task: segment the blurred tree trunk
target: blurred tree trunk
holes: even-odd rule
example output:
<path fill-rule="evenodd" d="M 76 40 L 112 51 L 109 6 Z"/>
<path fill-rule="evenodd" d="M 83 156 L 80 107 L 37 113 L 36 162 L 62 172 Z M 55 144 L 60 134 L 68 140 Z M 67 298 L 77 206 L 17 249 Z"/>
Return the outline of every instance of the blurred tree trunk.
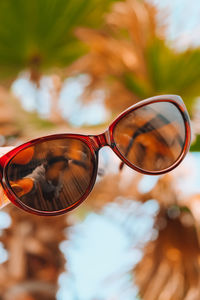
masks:
<path fill-rule="evenodd" d="M 50 103 L 50 113 L 49 120 L 53 123 L 59 125 L 60 123 L 60 125 L 64 123 L 66 124 L 68 122 L 62 118 L 61 107 L 60 109 L 59 103 L 60 91 L 61 93 L 62 85 L 61 79 L 58 75 L 54 75 L 51 77 L 52 81 L 52 87 L 50 91 L 51 102 Z"/>
<path fill-rule="evenodd" d="M 2 235 L 0 238 L 8 252 L 9 258 L 6 262 L 0 265 L 0 295 L 2 295 L 2 299 L 8 300 L 27 299 L 42 300 L 46 299 L 51 300 L 56 300 L 57 284 L 58 277 L 63 270 L 64 270 L 65 262 L 63 255 L 59 249 L 59 243 L 66 238 L 64 231 L 67 225 L 67 220 L 66 216 L 54 217 L 42 217 L 28 214 L 20 209 L 10 206 L 6 208 L 12 219 L 12 223 L 10 227 L 4 230 Z"/>

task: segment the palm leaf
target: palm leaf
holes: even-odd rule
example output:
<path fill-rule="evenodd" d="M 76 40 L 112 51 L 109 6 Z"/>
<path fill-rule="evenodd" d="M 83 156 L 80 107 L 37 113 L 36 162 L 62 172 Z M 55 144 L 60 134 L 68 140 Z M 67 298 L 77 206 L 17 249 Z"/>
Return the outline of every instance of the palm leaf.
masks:
<path fill-rule="evenodd" d="M 200 50 L 198 49 L 189 50 L 182 52 L 176 52 L 165 44 L 162 40 L 156 40 L 147 50 L 147 57 L 148 71 L 149 75 L 148 77 L 151 83 L 153 93 L 173 93 L 182 95 L 187 106 L 190 112 L 195 99 L 200 93 L 199 87 L 200 81 Z"/>
<path fill-rule="evenodd" d="M 156 21 L 156 8 L 144 1 L 132 0 L 133 1 L 118 2 L 114 5 L 112 10 L 106 18 L 107 24 L 106 30 L 99 31 L 83 30 L 78 32 L 79 37 L 91 49 L 84 62 L 84 57 L 79 65 L 80 70 L 89 73 L 95 85 L 90 85 L 92 88 L 100 86 L 109 90 L 109 100 L 111 104 L 109 108 L 113 105 L 112 109 L 115 110 L 116 99 L 111 100 L 112 91 L 117 86 L 114 82 L 121 84 L 132 94 L 132 104 L 144 98 L 159 94 L 178 94 L 182 96 L 190 112 L 196 99 L 200 94 L 200 49 L 191 49 L 182 51 L 177 51 L 168 42 L 164 31 L 162 31 L 162 35 L 158 33 L 160 29 Z M 110 67 L 114 59 L 116 68 Z M 127 106 L 131 104 L 127 96 Z M 113 93 L 114 97 L 117 94 Z M 124 101 L 122 105 L 124 108 Z"/>
<path fill-rule="evenodd" d="M 83 54 L 86 48 L 73 34 L 74 28 L 82 25 L 87 26 L 98 27 L 101 23 L 103 14 L 114 0 L 103 1 L 97 0 L 36 0 L 32 1 L 20 0 L 9 0 L 0 2 L 0 77 L 3 78 L 10 76 L 14 76 L 20 71 L 27 68 L 37 68 L 42 71 L 54 67 L 64 67 L 73 61 L 78 57 Z"/>

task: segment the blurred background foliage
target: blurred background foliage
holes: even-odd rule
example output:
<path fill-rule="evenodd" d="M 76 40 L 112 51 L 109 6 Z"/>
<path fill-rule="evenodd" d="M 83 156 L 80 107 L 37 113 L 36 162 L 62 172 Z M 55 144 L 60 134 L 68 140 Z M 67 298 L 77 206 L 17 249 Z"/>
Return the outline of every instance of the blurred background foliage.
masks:
<path fill-rule="evenodd" d="M 86 43 L 90 50 L 88 54 L 75 63 L 75 67 L 89 74 L 91 78 L 91 88 L 93 93 L 94 88 L 107 88 L 108 96 L 105 103 L 112 109 L 119 111 L 139 100 L 158 94 L 181 94 L 190 112 L 195 101 L 199 95 L 200 65 L 200 49 L 187 49 L 182 51 L 174 48 L 166 38 L 166 27 L 158 25 L 157 18 L 158 11 L 156 11 L 155 7 L 142 1 L 126 1 L 124 2 L 118 2 L 114 5 L 111 13 L 107 14 L 106 18 L 105 29 L 100 30 L 80 29 L 76 31 L 78 37 Z M 125 98 L 118 98 L 122 96 L 127 95 Z M 122 89 L 120 94 L 120 88 Z"/>
<path fill-rule="evenodd" d="M 87 134 L 92 128 L 94 132 L 103 130 L 113 117 L 129 106 L 145 98 L 160 94 L 178 94 L 182 96 L 191 116 L 193 129 L 193 151 L 200 151 L 199 135 L 200 57 L 200 47 L 192 47 L 178 48 L 175 43 L 170 42 L 167 36 L 167 22 L 159 22 L 159 15 L 167 19 L 167 15 L 150 1 L 136 0 L 115 1 L 89 0 L 33 0 L 7 0 L 0 3 L 0 145 L 14 145 L 36 136 L 58 132 L 77 131 L 80 124 L 73 127 L 70 116 L 63 113 L 65 109 L 69 110 L 78 103 L 67 101 L 78 90 L 79 111 L 74 111 L 80 117 L 83 106 L 86 120 L 89 105 L 99 97 L 102 102 L 91 112 L 97 117 L 102 105 L 105 117 L 95 125 L 82 123 L 81 131 Z M 1 213 L 2 221 L 10 217 L 7 227 L 2 231 L 0 239 L 9 256 L 0 264 L 0 300 L 80 299 L 85 300 L 96 299 L 187 300 L 200 300 L 199 284 L 200 280 L 199 223 L 200 192 L 188 186 L 190 180 L 196 182 L 195 168 L 188 171 L 192 164 L 189 159 L 186 165 L 174 172 L 157 178 L 149 189 L 145 188 L 145 176 L 125 171 L 118 173 L 118 161 L 108 154 L 104 177 L 99 177 L 95 189 L 84 204 L 74 212 L 54 219 L 31 216 L 10 205 L 5 208 L 8 215 Z M 66 267 L 71 277 L 71 296 L 63 296 L 57 293 L 59 277 L 65 266 L 65 261 L 60 244 L 67 239 L 75 240 L 75 251 L 79 251 L 77 235 L 71 233 L 78 223 L 85 221 L 95 211 L 96 215 L 106 215 L 105 210 L 110 205 L 112 213 L 107 211 L 108 219 L 121 226 L 128 236 L 131 250 L 140 249 L 143 253 L 138 260 L 138 265 L 130 263 L 127 269 L 129 285 L 121 290 L 131 290 L 133 294 L 124 296 L 123 291 L 114 292 L 110 297 L 102 293 L 104 286 L 92 297 L 78 295 L 77 280 L 67 261 Z M 145 204 L 152 209 L 152 198 L 157 204 L 157 212 L 146 214 L 152 217 L 152 224 L 149 228 L 149 233 L 142 236 L 142 223 L 138 223 L 136 212 L 141 210 L 140 218 L 146 218 L 144 211 Z M 16 86 L 21 90 L 27 81 L 32 92 L 35 103 L 34 109 L 26 109 L 21 98 L 16 96 Z M 43 116 L 38 112 L 44 100 L 40 100 L 45 83 L 48 96 L 48 108 Z M 141 240 L 136 238 L 136 232 L 132 233 L 134 226 L 141 235 Z M 117 281 L 121 274 L 119 269 L 112 277 Z M 73 91 L 72 95 L 64 90 L 71 84 Z M 66 99 L 61 106 L 60 101 L 63 94 Z M 137 286 L 135 296 L 133 289 Z M 27 96 L 26 103 L 31 100 Z"/>
<path fill-rule="evenodd" d="M 0 2 L 0 39 L 1 43 L 0 48 L 0 74 L 2 79 L 9 78 L 15 78 L 19 72 L 26 69 L 30 70 L 33 80 L 38 80 L 39 74 L 44 72 L 53 68 L 64 68 L 70 64 L 85 52 L 85 48 L 81 42 L 75 37 L 73 32 L 76 27 L 82 25 L 86 26 L 97 27 L 102 23 L 103 19 L 102 15 L 109 7 L 114 0 L 104 1 L 95 0 L 81 1 L 77 0 L 71 1 L 58 0 L 30 1 L 21 0 L 17 1 L 9 0 Z"/>

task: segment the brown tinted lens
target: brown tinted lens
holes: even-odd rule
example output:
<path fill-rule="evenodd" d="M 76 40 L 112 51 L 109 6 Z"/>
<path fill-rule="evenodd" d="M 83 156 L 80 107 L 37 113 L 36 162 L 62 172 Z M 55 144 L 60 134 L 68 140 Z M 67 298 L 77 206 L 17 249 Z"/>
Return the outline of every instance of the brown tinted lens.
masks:
<path fill-rule="evenodd" d="M 169 102 L 155 102 L 157 103 L 148 104 L 129 113 L 118 122 L 114 129 L 114 140 L 119 151 L 130 163 L 146 171 L 161 171 L 173 165 L 182 153 L 186 138 L 184 121 L 181 113 L 175 105 Z"/>
<path fill-rule="evenodd" d="M 90 184 L 94 169 L 94 165 L 91 152 L 88 146 L 83 142 L 79 140 L 71 138 L 65 138 L 41 142 L 33 146 L 27 148 L 18 153 L 10 162 L 7 171 L 8 180 L 12 189 L 19 199 L 27 206 L 40 211 L 58 211 L 67 208 L 81 199 Z"/>

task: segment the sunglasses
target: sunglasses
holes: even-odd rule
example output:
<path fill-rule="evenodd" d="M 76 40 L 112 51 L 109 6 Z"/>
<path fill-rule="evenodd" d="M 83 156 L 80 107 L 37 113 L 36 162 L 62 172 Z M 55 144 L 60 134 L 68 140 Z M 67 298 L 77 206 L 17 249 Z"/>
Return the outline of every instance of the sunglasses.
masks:
<path fill-rule="evenodd" d="M 40 215 L 57 215 L 65 213 L 75 208 L 88 196 L 92 189 L 96 180 L 98 165 L 98 153 L 101 148 L 105 146 L 109 146 L 121 160 L 120 170 L 125 164 L 135 170 L 144 174 L 157 175 L 168 172 L 175 168 L 183 159 L 189 149 L 191 132 L 189 117 L 185 106 L 181 98 L 175 95 L 164 95 L 150 98 L 142 101 L 132 106 L 123 112 L 118 116 L 104 133 L 96 135 L 62 134 L 47 136 L 35 139 L 15 148 L 0 158 L 0 180 L 4 191 L 9 200 L 17 206 L 26 211 Z"/>

